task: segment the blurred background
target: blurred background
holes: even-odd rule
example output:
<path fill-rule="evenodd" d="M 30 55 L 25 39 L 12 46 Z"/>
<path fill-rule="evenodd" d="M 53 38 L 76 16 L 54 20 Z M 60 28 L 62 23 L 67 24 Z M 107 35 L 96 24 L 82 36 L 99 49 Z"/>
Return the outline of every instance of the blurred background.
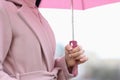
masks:
<path fill-rule="evenodd" d="M 78 43 L 85 50 L 85 54 L 89 57 L 89 59 L 86 63 L 79 65 L 79 73 L 77 77 L 71 80 L 120 80 L 120 9 L 120 3 L 115 3 L 113 4 L 112 4 L 101 6 L 94 8 L 89 9 L 84 11 L 80 10 L 75 10 L 74 13 L 75 35 L 75 39 Z M 47 20 L 51 26 L 55 34 L 56 42 L 56 53 L 55 58 L 59 57 L 64 55 L 64 49 L 65 45 L 69 44 L 69 41 L 72 40 L 72 36 L 71 17 L 71 10 L 65 9 L 55 9 L 39 8 L 40 11 Z"/>

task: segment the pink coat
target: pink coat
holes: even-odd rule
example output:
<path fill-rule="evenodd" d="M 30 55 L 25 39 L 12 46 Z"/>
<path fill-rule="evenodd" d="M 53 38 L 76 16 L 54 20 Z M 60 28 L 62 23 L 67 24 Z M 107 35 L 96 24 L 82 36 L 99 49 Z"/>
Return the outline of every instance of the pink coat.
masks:
<path fill-rule="evenodd" d="M 0 0 L 0 80 L 67 80 L 73 77 L 73 74 L 70 74 L 67 69 L 64 56 L 58 59 L 54 59 L 55 47 L 56 47 L 54 35 L 48 23 L 43 17 L 39 12 L 38 14 L 38 9 L 36 8 L 31 8 L 22 0 Z M 35 3 L 35 0 L 27 0 L 30 1 L 34 1 Z"/>

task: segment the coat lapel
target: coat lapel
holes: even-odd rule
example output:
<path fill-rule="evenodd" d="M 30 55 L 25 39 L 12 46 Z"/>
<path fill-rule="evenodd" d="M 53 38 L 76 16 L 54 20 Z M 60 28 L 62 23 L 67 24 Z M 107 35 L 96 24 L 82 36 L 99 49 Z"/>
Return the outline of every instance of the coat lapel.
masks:
<path fill-rule="evenodd" d="M 54 59 L 50 59 L 55 57 L 50 53 L 53 53 L 54 52 L 51 46 L 48 42 L 49 42 L 49 38 L 51 38 L 47 35 L 49 34 L 45 34 L 47 30 L 44 30 L 47 28 L 44 28 L 44 24 L 41 24 L 43 23 L 39 20 L 41 19 L 37 17 L 29 8 L 24 5 L 19 9 L 18 10 L 18 14 L 20 17 L 27 25 L 33 32 L 38 39 L 40 43 L 40 44 L 42 47 L 45 58 L 48 71 L 50 71 L 54 65 Z"/>

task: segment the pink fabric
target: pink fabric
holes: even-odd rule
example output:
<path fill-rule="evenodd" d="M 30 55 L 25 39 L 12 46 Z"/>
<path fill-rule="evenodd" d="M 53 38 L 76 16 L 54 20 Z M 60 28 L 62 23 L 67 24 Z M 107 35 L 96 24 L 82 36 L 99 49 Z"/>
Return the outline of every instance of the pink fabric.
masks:
<path fill-rule="evenodd" d="M 112 3 L 119 2 L 120 2 L 120 0 L 73 0 L 74 2 L 74 9 L 80 9 L 81 10 L 90 8 L 99 6 Z M 69 9 L 71 8 L 71 0 L 42 0 L 42 2 L 40 6 L 42 8 L 56 8 Z"/>
<path fill-rule="evenodd" d="M 0 80 L 54 80 L 67 80 L 73 77 L 73 74 L 70 74 L 68 71 L 67 67 L 64 56 L 60 58 L 55 60 L 54 58 L 55 50 L 56 47 L 54 35 L 48 23 L 44 18 L 39 12 L 37 8 L 28 6 L 23 0 L 0 0 Z M 15 4 L 12 3 L 17 3 Z"/>

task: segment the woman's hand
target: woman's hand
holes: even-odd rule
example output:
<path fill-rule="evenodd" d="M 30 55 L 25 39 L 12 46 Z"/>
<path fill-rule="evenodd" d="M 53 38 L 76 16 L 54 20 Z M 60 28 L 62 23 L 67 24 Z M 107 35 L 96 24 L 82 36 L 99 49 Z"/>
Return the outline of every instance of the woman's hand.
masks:
<path fill-rule="evenodd" d="M 88 58 L 84 53 L 84 50 L 79 46 L 78 46 L 74 48 L 73 49 L 71 45 L 67 45 L 65 48 L 65 58 L 68 68 L 76 66 L 74 65 L 76 64 L 80 64 L 85 62 L 89 59 Z"/>

